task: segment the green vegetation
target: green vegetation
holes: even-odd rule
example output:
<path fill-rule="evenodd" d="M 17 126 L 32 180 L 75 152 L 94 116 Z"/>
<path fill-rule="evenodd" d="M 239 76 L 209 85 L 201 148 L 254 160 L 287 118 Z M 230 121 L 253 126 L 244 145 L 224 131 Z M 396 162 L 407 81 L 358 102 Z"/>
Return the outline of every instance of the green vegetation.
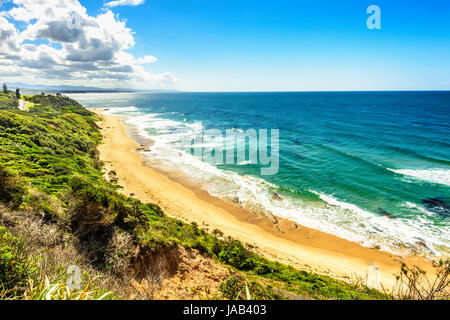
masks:
<path fill-rule="evenodd" d="M 141 254 L 155 252 L 160 249 L 180 246 L 198 250 L 232 269 L 235 275 L 222 284 L 220 290 L 225 299 L 278 299 L 286 297 L 278 292 L 290 292 L 299 296 L 317 299 L 381 299 L 386 297 L 379 292 L 357 285 L 352 285 L 327 277 L 305 272 L 262 258 L 238 241 L 230 238 L 224 239 L 219 230 L 211 234 L 194 224 L 187 224 L 166 216 L 158 206 L 141 202 L 118 193 L 119 186 L 104 179 L 102 170 L 103 164 L 98 160 L 97 146 L 101 141 L 101 135 L 96 124 L 97 118 L 77 102 L 61 95 L 49 95 L 23 96 L 30 104 L 29 112 L 21 111 L 14 107 L 15 99 L 13 93 L 0 94 L 0 176 L 0 202 L 8 206 L 9 210 L 21 213 L 26 221 L 23 225 L 36 225 L 35 233 L 46 230 L 46 242 L 39 247 L 29 230 L 20 234 L 29 237 L 27 244 L 36 248 L 23 251 L 23 243 L 4 228 L 0 229 L 0 297 L 9 298 L 37 299 L 47 297 L 55 299 L 110 298 L 114 296 L 104 294 L 111 288 L 108 283 L 89 289 L 98 273 L 113 278 L 109 283 L 119 282 L 130 267 L 130 251 L 136 247 L 140 248 Z M 78 263 L 85 265 L 91 272 L 85 275 L 84 290 L 72 292 L 63 284 L 66 278 L 64 271 L 67 266 Z M 16 216 L 1 221 L 10 221 L 11 230 L 22 230 Z M 59 260 L 58 255 L 62 255 L 61 247 L 69 253 Z M 51 251 L 53 255 L 44 255 L 41 251 Z M 49 266 L 49 258 L 55 261 Z"/>
<path fill-rule="evenodd" d="M 8 92 L 3 92 L 1 93 L 0 94 L 0 110 L 8 109 L 9 110 L 13 110 L 17 109 L 18 104 L 17 101 L 12 93 Z"/>
<path fill-rule="evenodd" d="M 0 226 L 0 277 L 1 291 L 14 293 L 17 288 L 24 286 L 29 276 L 33 271 L 32 267 L 27 259 L 23 255 L 23 242 L 17 238 L 8 233 L 5 227 Z"/>
<path fill-rule="evenodd" d="M 97 289 L 90 290 L 90 282 L 86 287 L 82 289 L 71 290 L 66 284 L 62 283 L 58 283 L 52 284 L 46 277 L 45 280 L 35 285 L 31 279 L 29 282 L 29 288 L 25 291 L 24 295 L 24 299 L 29 300 L 105 300 L 109 299 L 113 297 L 111 292 L 103 292 Z"/>
<path fill-rule="evenodd" d="M 248 280 L 243 277 L 237 275 L 233 275 L 228 279 L 221 284 L 219 290 L 224 297 L 230 300 L 280 300 L 285 299 L 285 297 L 276 292 L 271 286 L 263 286 L 258 282 L 254 280 Z"/>

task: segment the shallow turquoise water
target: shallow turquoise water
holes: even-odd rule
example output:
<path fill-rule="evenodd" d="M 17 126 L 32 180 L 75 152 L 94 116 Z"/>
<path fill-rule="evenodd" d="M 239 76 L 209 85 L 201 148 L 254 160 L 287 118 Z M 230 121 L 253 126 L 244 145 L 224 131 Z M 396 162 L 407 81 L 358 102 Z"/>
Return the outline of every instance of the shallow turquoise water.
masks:
<path fill-rule="evenodd" d="M 139 129 L 141 134 L 158 141 L 147 156 L 162 161 L 167 165 L 184 171 L 195 182 L 199 183 L 212 194 L 220 197 L 238 199 L 243 206 L 267 210 L 277 215 L 294 220 L 301 224 L 340 236 L 367 246 L 380 245 L 383 249 L 396 252 L 412 250 L 428 255 L 448 255 L 450 244 L 450 92 L 344 92 L 340 93 L 149 93 L 77 94 L 72 96 L 88 107 L 111 108 L 110 112 L 128 116 L 127 123 Z M 180 153 L 182 145 L 178 129 L 194 129 L 200 126 L 200 130 L 216 128 L 222 131 L 233 128 L 280 129 L 280 172 L 273 176 L 259 176 L 260 168 L 258 164 L 212 166 L 186 153 Z"/>

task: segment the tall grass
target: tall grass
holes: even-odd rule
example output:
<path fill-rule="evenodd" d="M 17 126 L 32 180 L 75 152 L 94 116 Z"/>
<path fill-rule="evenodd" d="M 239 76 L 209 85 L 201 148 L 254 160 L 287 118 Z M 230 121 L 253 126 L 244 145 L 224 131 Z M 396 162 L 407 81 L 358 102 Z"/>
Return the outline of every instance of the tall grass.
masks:
<path fill-rule="evenodd" d="M 104 300 L 112 298 L 112 292 L 103 292 L 97 289 L 90 289 L 92 282 L 88 283 L 83 289 L 71 289 L 64 283 L 50 283 L 49 279 L 46 276 L 45 279 L 39 283 L 35 284 L 33 280 L 29 278 L 28 286 L 23 295 L 23 300 Z"/>

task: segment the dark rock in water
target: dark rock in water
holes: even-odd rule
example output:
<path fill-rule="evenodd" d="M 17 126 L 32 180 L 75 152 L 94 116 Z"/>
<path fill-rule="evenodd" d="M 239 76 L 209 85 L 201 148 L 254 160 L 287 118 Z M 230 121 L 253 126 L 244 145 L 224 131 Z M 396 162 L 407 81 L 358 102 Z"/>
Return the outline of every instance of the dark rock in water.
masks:
<path fill-rule="evenodd" d="M 378 208 L 378 213 L 383 214 L 381 215 L 386 216 L 391 219 L 395 219 L 396 217 L 388 212 L 381 208 Z"/>
<path fill-rule="evenodd" d="M 235 197 L 224 197 L 224 199 L 229 201 L 233 203 L 239 204 L 240 202 L 240 200 L 238 196 L 233 196 Z"/>
<path fill-rule="evenodd" d="M 416 244 L 419 245 L 424 248 L 429 249 L 425 242 L 423 241 L 417 241 Z"/>
<path fill-rule="evenodd" d="M 430 198 L 422 200 L 422 203 L 432 211 L 438 214 L 443 216 L 450 217 L 450 204 L 449 204 L 442 200 L 437 198 Z"/>
<path fill-rule="evenodd" d="M 423 248 L 428 250 L 429 252 L 430 250 L 430 249 L 427 245 L 425 240 L 419 237 L 415 237 L 416 241 L 415 240 L 415 244 Z"/>
<path fill-rule="evenodd" d="M 430 207 L 441 207 L 450 206 L 444 202 L 444 201 L 437 198 L 427 198 L 429 199 L 425 199 L 421 201 L 426 205 Z"/>
<path fill-rule="evenodd" d="M 282 201 L 283 199 L 278 193 L 274 192 L 272 194 L 272 200 Z"/>

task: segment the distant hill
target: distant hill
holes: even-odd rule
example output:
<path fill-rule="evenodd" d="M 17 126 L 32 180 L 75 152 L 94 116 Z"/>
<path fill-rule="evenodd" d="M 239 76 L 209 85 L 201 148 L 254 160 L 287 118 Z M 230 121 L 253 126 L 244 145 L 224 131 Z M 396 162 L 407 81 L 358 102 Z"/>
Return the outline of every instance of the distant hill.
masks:
<path fill-rule="evenodd" d="M 151 90 L 139 90 L 127 88 L 107 88 L 92 87 L 82 86 L 71 86 L 65 85 L 53 86 L 37 84 L 38 85 L 32 85 L 24 83 L 18 82 L 11 83 L 6 83 L 10 89 L 20 88 L 21 90 L 32 91 L 42 91 L 52 93 L 54 92 L 69 93 L 98 92 L 180 92 L 176 90 L 153 89 Z"/>

